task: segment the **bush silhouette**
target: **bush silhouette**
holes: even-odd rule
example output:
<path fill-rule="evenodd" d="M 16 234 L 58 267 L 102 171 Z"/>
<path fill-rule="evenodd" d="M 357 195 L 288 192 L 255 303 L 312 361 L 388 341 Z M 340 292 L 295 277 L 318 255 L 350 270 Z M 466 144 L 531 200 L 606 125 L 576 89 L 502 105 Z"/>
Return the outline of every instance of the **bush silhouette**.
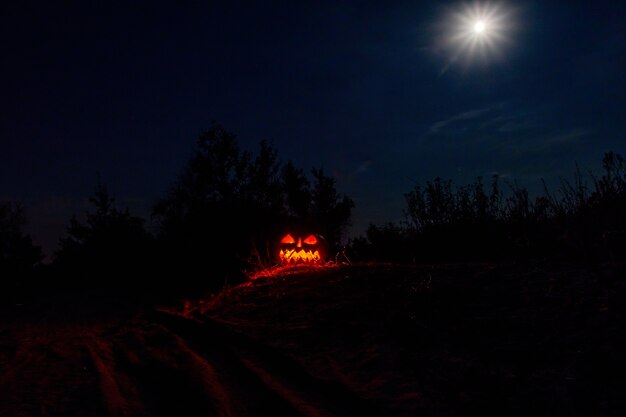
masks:
<path fill-rule="evenodd" d="M 508 183 L 509 192 L 505 194 L 501 189 L 498 177 L 493 178 L 490 190 L 486 191 L 481 177 L 468 186 L 454 187 L 452 182 L 437 178 L 406 193 L 406 224 L 400 225 L 389 224 L 382 226 L 370 225 L 366 237 L 353 241 L 351 249 L 355 258 L 410 262 L 524 259 L 554 257 L 573 259 L 584 259 L 593 264 L 601 261 L 625 259 L 626 233 L 626 163 L 620 155 L 610 152 L 603 157 L 603 174 L 599 177 L 588 174 L 592 187 L 577 168 L 572 184 L 564 179 L 556 193 L 550 193 L 546 186 L 544 195 L 531 199 L 528 190 L 513 183 Z"/>

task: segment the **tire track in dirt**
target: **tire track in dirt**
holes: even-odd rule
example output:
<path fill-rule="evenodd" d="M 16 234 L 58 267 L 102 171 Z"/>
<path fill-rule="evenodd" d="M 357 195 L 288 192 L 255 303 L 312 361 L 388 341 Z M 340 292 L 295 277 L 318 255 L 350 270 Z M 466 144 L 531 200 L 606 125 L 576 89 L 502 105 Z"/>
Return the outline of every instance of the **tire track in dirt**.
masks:
<path fill-rule="evenodd" d="M 182 339 L 196 352 L 217 367 L 222 369 L 222 374 L 231 376 L 230 389 L 239 392 L 239 398 L 246 398 L 247 402 L 252 393 L 265 392 L 265 407 L 275 415 L 297 415 L 309 417 L 372 416 L 382 415 L 373 404 L 361 398 L 338 382 L 321 380 L 311 375 L 295 361 L 272 348 L 260 344 L 242 334 L 235 333 L 214 322 L 203 322 L 164 312 L 154 312 L 149 317 L 152 321 L 159 323 Z M 291 410 L 286 414 L 278 414 L 276 408 L 282 407 L 282 411 L 286 412 L 285 403 Z M 238 415 L 270 415 L 265 412 Z M 271 394 L 271 401 L 267 400 L 267 394 Z M 248 382 L 242 384 L 243 379 Z"/>
<path fill-rule="evenodd" d="M 97 385 L 98 376 L 84 342 L 87 332 L 85 328 L 79 326 L 58 328 L 54 331 L 34 326 L 18 330 L 10 337 L 13 341 L 12 352 L 3 363 L 0 369 L 0 416 L 6 417 L 37 416 L 107 416 Z"/>
<path fill-rule="evenodd" d="M 125 374 L 119 371 L 116 360 L 113 354 L 110 342 L 104 339 L 95 337 L 85 341 L 86 347 L 89 353 L 99 377 L 99 384 L 105 406 L 111 416 L 117 416 L 121 417 L 132 416 L 141 416 L 145 415 L 145 410 L 142 403 L 136 399 L 139 397 L 136 389 Z"/>
<path fill-rule="evenodd" d="M 301 416 L 294 408 L 260 382 L 258 378 L 238 361 L 231 353 L 227 353 L 211 334 L 202 334 L 209 339 L 210 346 L 208 350 L 199 351 L 192 347 L 179 331 L 149 320 L 140 325 L 136 323 L 115 335 L 112 340 L 117 356 L 116 372 L 124 372 L 138 388 L 139 396 L 143 398 L 148 415 L 162 416 L 181 415 L 214 415 L 222 417 L 244 417 L 278 415 L 293 416 Z"/>
<path fill-rule="evenodd" d="M 121 417 L 138 416 L 170 417 L 176 415 L 234 417 L 274 416 L 307 417 L 375 416 L 382 415 L 367 402 L 339 383 L 315 378 L 295 361 L 273 348 L 261 344 L 244 335 L 236 333 L 215 322 L 200 322 L 182 316 L 156 311 L 151 311 L 127 320 L 94 325 L 28 327 L 10 336 L 11 344 L 2 343 L 2 368 L 0 372 L 0 417 L 60 416 L 95 417 L 106 416 Z"/>

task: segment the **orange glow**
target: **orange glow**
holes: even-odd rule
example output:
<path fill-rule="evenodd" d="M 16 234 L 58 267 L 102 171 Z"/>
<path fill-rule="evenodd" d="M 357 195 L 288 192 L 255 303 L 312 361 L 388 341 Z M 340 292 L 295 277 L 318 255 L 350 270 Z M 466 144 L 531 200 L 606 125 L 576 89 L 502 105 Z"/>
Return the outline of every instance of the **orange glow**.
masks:
<path fill-rule="evenodd" d="M 321 258 L 320 254 L 318 250 L 290 249 L 281 249 L 279 253 L 279 258 L 281 262 L 285 264 L 308 263 L 316 263 L 321 262 Z"/>
<path fill-rule="evenodd" d="M 336 268 L 339 266 L 331 262 L 329 263 L 322 262 L 318 263 L 312 263 L 302 264 L 304 263 L 282 265 L 269 268 L 262 269 L 249 274 L 247 275 L 252 281 L 242 284 L 244 286 L 254 285 L 253 281 L 260 278 L 266 278 L 283 277 L 293 275 L 301 274 L 305 272 L 310 272 L 322 269 Z"/>
<path fill-rule="evenodd" d="M 318 242 L 317 238 L 313 235 L 309 235 L 304 241 L 305 244 L 314 245 L 318 243 Z"/>
<path fill-rule="evenodd" d="M 295 239 L 289 234 L 287 234 L 281 241 L 281 243 L 286 244 L 293 244 L 295 243 Z"/>
<path fill-rule="evenodd" d="M 278 261 L 284 265 L 309 264 L 322 264 L 326 258 L 326 247 L 322 238 L 313 234 L 301 236 L 295 233 L 294 234 L 288 233 L 280 240 L 280 244 L 278 248 Z"/>

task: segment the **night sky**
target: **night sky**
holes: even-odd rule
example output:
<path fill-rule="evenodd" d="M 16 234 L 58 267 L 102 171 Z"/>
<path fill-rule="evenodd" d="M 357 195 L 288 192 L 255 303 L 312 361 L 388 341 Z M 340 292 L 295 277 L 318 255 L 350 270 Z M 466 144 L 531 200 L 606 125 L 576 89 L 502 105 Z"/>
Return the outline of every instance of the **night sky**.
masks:
<path fill-rule="evenodd" d="M 283 161 L 291 159 L 301 168 L 322 167 L 336 178 L 338 189 L 355 200 L 352 235 L 362 233 L 367 224 L 401 220 L 404 205 L 403 194 L 417 184 L 441 175 L 461 184 L 496 173 L 533 190 L 541 189 L 541 177 L 554 184 L 559 177 L 571 177 L 577 162 L 582 168 L 599 169 L 602 154 L 610 149 L 626 156 L 626 1 L 511 1 L 486 3 L 432 1 L 390 2 L 220 2 L 57 2 L 0 4 L 0 199 L 23 202 L 30 222 L 28 230 L 49 255 L 54 249 L 72 213 L 84 213 L 99 175 L 122 207 L 128 206 L 132 213 L 147 218 L 151 205 L 170 188 L 193 151 L 197 137 L 215 121 L 237 134 L 243 148 L 255 150 L 260 139 L 273 140 Z M 475 49 L 463 44 L 475 33 L 455 40 L 476 13 L 489 16 L 483 37 Z"/>

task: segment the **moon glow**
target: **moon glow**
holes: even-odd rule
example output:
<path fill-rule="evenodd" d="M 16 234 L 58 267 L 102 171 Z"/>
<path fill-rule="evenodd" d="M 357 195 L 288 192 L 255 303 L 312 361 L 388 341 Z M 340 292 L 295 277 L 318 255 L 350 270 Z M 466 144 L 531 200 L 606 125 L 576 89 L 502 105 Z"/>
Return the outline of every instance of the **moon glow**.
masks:
<path fill-rule="evenodd" d="M 475 1 L 470 3 L 463 3 L 458 5 L 453 9 L 449 9 L 439 26 L 441 33 L 439 40 L 439 50 L 447 53 L 449 57 L 446 69 L 451 66 L 460 64 L 467 67 L 477 63 L 485 64 L 503 58 L 509 48 L 514 25 L 513 10 L 505 6 L 503 2 L 498 3 L 483 1 Z"/>
<path fill-rule="evenodd" d="M 485 24 L 481 19 L 474 24 L 474 31 L 479 34 L 485 31 Z"/>

